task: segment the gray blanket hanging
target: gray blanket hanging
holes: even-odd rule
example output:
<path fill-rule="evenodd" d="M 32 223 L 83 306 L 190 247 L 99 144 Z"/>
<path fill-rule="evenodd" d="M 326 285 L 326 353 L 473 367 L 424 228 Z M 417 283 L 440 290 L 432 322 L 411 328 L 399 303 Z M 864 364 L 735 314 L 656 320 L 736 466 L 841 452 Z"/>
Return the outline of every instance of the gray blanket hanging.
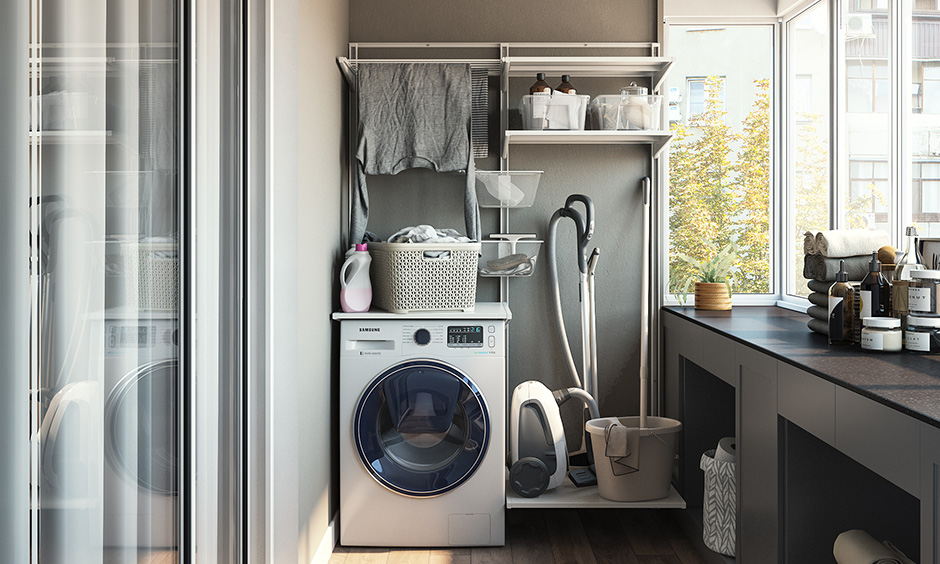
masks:
<path fill-rule="evenodd" d="M 468 238 L 479 240 L 480 220 L 474 180 L 474 162 L 471 156 L 471 72 L 469 64 L 418 63 L 381 63 L 377 64 L 360 64 L 358 68 L 358 98 L 359 120 L 357 155 L 358 184 L 351 203 L 350 244 L 362 241 L 367 226 L 369 210 L 366 175 L 393 175 L 410 168 L 426 168 L 439 172 L 467 171 L 467 181 L 464 199 L 465 219 Z"/>

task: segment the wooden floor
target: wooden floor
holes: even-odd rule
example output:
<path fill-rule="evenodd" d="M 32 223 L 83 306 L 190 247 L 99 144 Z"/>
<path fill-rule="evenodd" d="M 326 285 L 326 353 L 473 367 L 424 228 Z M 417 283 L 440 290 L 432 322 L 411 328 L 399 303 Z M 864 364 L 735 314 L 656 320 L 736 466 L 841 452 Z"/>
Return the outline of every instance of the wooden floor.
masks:
<path fill-rule="evenodd" d="M 526 510 L 507 510 L 507 531 L 505 547 L 450 549 L 401 549 L 336 547 L 329 564 L 656 564 L 705 564 L 692 543 L 666 510 Z"/>
<path fill-rule="evenodd" d="M 105 548 L 103 558 L 103 564 L 178 564 L 177 550 L 156 550 L 129 548 L 127 549 Z"/>

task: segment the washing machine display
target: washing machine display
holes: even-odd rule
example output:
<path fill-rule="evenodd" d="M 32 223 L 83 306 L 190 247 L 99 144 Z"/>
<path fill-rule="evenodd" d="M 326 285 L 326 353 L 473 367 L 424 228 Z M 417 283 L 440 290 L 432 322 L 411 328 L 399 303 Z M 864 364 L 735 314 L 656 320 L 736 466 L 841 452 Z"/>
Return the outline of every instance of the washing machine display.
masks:
<path fill-rule="evenodd" d="M 416 359 L 393 366 L 377 377 L 364 392 L 357 408 L 355 419 L 356 444 L 360 459 L 373 478 L 392 491 L 408 496 L 419 497 L 436 496 L 457 488 L 474 474 L 484 457 L 489 443 L 490 424 L 483 396 L 471 379 L 453 366 L 434 360 Z"/>

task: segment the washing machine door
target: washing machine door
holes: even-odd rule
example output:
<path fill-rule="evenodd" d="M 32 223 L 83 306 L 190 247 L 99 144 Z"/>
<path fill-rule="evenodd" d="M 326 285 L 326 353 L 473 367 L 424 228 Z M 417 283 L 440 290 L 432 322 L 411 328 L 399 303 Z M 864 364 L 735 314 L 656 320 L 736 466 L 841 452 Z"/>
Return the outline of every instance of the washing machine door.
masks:
<path fill-rule="evenodd" d="M 176 359 L 168 359 L 143 365 L 124 376 L 114 387 L 109 395 L 105 409 L 105 455 L 112 467 L 123 479 L 143 492 L 171 496 L 177 495 L 177 400 L 178 363 Z"/>
<path fill-rule="evenodd" d="M 439 361 L 422 359 L 403 362 L 386 370 L 367 387 L 360 399 L 353 424 L 358 454 L 368 472 L 381 484 L 391 490 L 406 496 L 425 497 L 440 495 L 458 487 L 472 476 L 482 462 L 488 446 L 490 430 L 488 413 L 482 394 L 470 378 L 455 367 Z"/>

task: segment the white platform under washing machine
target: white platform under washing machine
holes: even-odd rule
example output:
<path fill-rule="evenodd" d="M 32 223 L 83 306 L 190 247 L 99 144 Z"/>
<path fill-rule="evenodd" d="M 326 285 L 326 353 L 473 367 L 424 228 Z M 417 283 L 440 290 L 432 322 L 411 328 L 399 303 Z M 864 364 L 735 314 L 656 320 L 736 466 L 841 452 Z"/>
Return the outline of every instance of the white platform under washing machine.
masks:
<path fill-rule="evenodd" d="M 341 322 L 339 437 L 340 445 L 340 542 L 348 546 L 396 546 L 427 547 L 504 545 L 505 526 L 505 494 L 506 324 L 510 318 L 509 308 L 503 303 L 478 303 L 473 312 L 442 312 L 334 314 Z"/>

